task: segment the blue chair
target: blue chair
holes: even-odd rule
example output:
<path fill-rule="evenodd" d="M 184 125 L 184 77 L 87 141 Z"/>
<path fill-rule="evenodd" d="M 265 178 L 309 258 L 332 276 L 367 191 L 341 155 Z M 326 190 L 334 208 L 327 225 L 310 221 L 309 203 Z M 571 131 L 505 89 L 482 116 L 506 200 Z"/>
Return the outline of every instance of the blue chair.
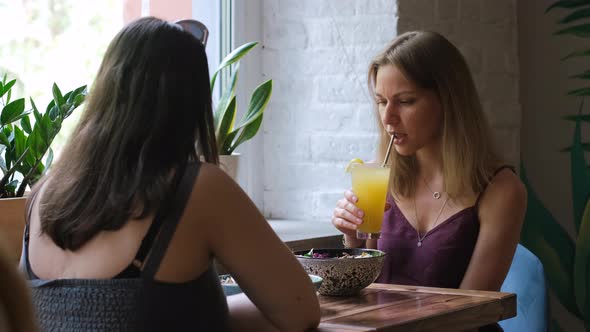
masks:
<path fill-rule="evenodd" d="M 540 331 L 544 332 L 548 330 L 548 297 L 543 266 L 540 260 L 531 252 L 523 246 L 519 244 L 517 248 L 509 271 L 501 288 L 502 292 L 517 293 L 517 316 L 513 318 L 505 320 L 499 322 L 500 326 L 507 332 L 526 331 L 535 332 Z"/>

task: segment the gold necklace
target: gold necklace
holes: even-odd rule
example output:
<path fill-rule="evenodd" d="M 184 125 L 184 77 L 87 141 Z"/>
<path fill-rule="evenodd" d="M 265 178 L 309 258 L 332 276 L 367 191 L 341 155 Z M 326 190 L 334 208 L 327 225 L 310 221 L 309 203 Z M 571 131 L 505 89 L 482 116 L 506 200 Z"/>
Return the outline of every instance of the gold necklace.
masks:
<path fill-rule="evenodd" d="M 428 184 L 424 177 L 422 177 L 423 181 L 431 193 L 433 198 L 439 200 L 442 194 L 438 191 L 433 191 Z"/>
<path fill-rule="evenodd" d="M 416 193 L 414 196 L 414 203 L 416 222 L 416 231 L 418 239 L 417 246 L 420 247 L 422 246 L 422 243 L 426 236 L 435 228 L 438 223 L 438 221 L 443 210 L 446 205 L 449 198 L 449 196 L 447 196 L 442 205 L 439 211 L 434 224 L 432 228 L 421 237 L 418 229 L 419 227 L 416 199 Z"/>

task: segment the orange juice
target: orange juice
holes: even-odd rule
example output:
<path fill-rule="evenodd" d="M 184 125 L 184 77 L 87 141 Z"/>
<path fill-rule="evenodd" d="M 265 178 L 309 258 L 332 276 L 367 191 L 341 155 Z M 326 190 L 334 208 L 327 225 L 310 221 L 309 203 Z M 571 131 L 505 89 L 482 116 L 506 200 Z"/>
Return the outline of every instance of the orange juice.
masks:
<path fill-rule="evenodd" d="M 369 164 L 354 164 L 351 170 L 352 180 L 352 188 L 355 194 L 358 198 L 357 206 L 364 211 L 363 223 L 357 228 L 357 238 L 361 239 L 374 238 L 379 238 L 380 231 L 383 219 L 386 197 L 388 188 L 390 171 L 389 167 L 383 167 L 379 164 L 367 163 Z"/>

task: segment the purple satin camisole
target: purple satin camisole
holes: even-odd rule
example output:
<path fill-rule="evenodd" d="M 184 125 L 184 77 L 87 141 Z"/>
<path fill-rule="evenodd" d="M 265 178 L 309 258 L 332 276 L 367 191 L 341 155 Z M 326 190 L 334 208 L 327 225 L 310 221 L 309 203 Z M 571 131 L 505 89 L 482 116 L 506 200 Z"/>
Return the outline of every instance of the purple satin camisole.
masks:
<path fill-rule="evenodd" d="M 449 288 L 458 288 L 462 280 L 472 255 L 479 231 L 479 223 L 475 206 L 469 207 L 458 212 L 434 227 L 422 241 L 422 245 L 418 247 L 418 236 L 416 230 L 409 222 L 395 203 L 390 195 L 387 202 L 393 206 L 385 214 L 380 238 L 378 242 L 378 249 L 387 253 L 381 275 L 377 278 L 377 282 L 386 283 Z"/>
<path fill-rule="evenodd" d="M 376 282 L 384 283 L 451 288 L 459 288 L 471 258 L 479 233 L 480 226 L 477 211 L 480 196 L 474 206 L 468 207 L 454 214 L 434 227 L 423 240 L 421 246 L 417 246 L 418 236 L 416 231 L 395 203 L 392 197 L 388 195 L 387 202 L 393 206 L 385 214 L 380 238 L 376 247 L 387 254 L 382 271 Z M 494 176 L 505 168 L 513 168 L 509 166 L 502 166 L 495 171 Z M 425 234 L 420 234 L 421 238 Z"/>

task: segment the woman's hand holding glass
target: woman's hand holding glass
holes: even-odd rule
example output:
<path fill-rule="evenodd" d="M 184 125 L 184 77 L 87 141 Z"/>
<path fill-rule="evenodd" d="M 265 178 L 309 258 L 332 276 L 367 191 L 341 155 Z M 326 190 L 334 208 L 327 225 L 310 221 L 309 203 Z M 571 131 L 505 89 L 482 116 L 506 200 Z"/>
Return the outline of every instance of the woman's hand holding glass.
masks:
<path fill-rule="evenodd" d="M 332 223 L 339 231 L 352 238 L 356 238 L 356 231 L 359 225 L 363 222 L 364 212 L 356 206 L 358 198 L 351 189 L 345 191 L 344 197 L 337 201 L 336 207 L 333 212 Z"/>
<path fill-rule="evenodd" d="M 345 235 L 344 242 L 343 242 L 346 247 L 363 247 L 365 241 L 357 238 L 356 234 L 359 227 L 363 222 L 363 217 L 365 216 L 365 212 L 357 206 L 358 198 L 353 191 L 350 189 L 344 192 L 344 197 L 337 201 L 336 207 L 333 212 L 332 223 L 337 229 Z M 388 211 L 392 206 L 386 202 L 384 209 L 384 211 Z"/>

